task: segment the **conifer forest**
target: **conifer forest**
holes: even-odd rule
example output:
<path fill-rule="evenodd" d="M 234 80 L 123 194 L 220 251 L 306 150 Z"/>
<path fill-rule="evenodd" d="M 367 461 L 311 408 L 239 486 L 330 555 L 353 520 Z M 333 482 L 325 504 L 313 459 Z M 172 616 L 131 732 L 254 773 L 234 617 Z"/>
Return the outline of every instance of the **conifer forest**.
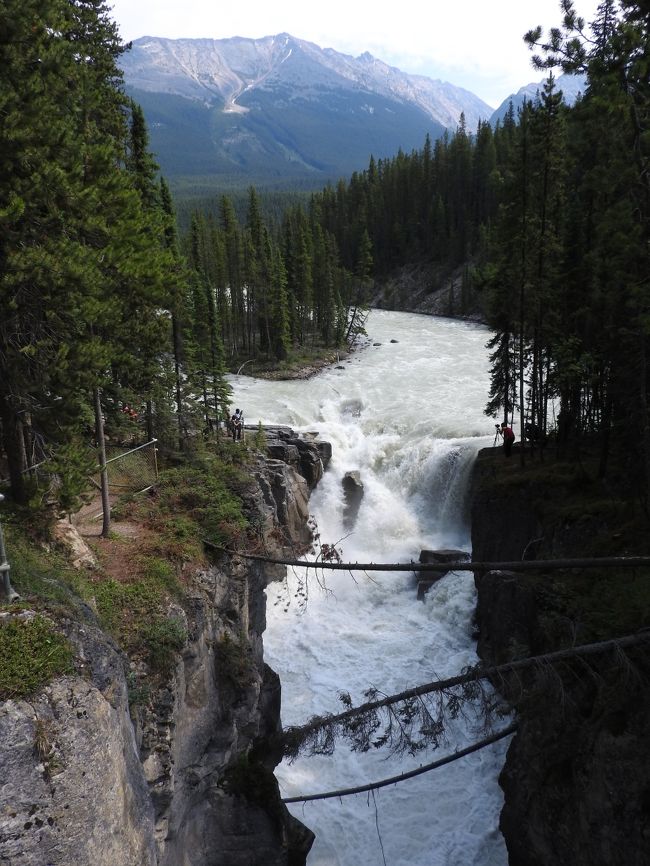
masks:
<path fill-rule="evenodd" d="M 45 459 L 64 480 L 59 489 L 63 509 L 72 509 L 89 459 L 87 445 L 102 414 L 108 427 L 123 424 L 125 405 L 137 408 L 141 434 L 176 452 L 189 447 L 193 435 L 226 416 L 230 397 L 225 373 L 254 358 L 281 365 L 297 353 L 345 347 L 360 330 L 375 287 L 409 263 L 428 262 L 448 271 L 464 265 L 467 288 L 478 295 L 491 335 L 491 388 L 486 412 L 499 420 L 520 416 L 535 442 L 552 432 L 558 449 L 578 455 L 584 441 L 597 444 L 601 477 L 606 477 L 614 460 L 628 493 L 647 508 L 650 479 L 649 358 L 650 306 L 650 6 L 640 0 L 603 0 L 589 29 L 564 0 L 557 29 L 525 35 L 537 68 L 549 75 L 538 98 L 494 125 L 484 122 L 471 134 L 462 119 L 457 129 L 413 152 L 368 162 L 368 167 L 289 206 L 280 219 L 264 219 L 263 192 L 249 189 L 245 217 L 240 220 L 230 197 L 222 196 L 211 213 L 193 212 L 187 232 L 178 230 L 172 196 L 150 150 L 143 112 L 126 96 L 117 61 L 125 49 L 103 0 L 4 0 L 0 16 L 0 426 L 13 499 L 26 503 L 30 494 L 26 468 Z M 559 71 L 585 73 L 587 85 L 577 104 L 567 108 L 554 79 Z M 551 397 L 560 408 L 556 417 L 547 416 Z"/>

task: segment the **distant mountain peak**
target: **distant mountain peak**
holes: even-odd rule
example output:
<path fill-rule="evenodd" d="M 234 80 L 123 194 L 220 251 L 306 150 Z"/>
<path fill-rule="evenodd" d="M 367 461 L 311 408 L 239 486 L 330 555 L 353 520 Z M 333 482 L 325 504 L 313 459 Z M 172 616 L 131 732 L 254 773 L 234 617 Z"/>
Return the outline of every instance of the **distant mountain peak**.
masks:
<path fill-rule="evenodd" d="M 367 51 L 355 58 L 330 49 L 322 49 L 315 44 L 283 32 L 258 39 L 235 37 L 228 39 L 162 39 L 147 36 L 134 41 L 131 51 L 123 55 L 122 62 L 128 86 L 144 91 L 167 93 L 202 100 L 220 97 L 229 105 L 243 93 L 272 86 L 293 88 L 296 95 L 318 88 L 361 89 L 411 105 L 444 127 L 455 128 L 463 111 L 469 130 L 475 129 L 479 120 L 488 118 L 493 110 L 473 93 L 446 82 L 436 81 L 425 76 L 408 74 L 379 60 Z M 290 56 L 293 62 L 286 68 Z"/>
<path fill-rule="evenodd" d="M 509 109 L 511 102 L 515 111 L 522 106 L 524 101 L 534 101 L 542 91 L 547 78 L 537 82 L 531 82 L 521 87 L 517 92 L 510 95 L 504 100 L 489 118 L 491 124 L 499 120 L 503 120 Z M 562 90 L 564 102 L 571 106 L 585 89 L 587 82 L 585 75 L 565 73 L 555 78 L 555 84 L 556 90 Z"/>
<path fill-rule="evenodd" d="M 142 106 L 149 126 L 152 147 L 166 177 L 237 178 L 284 178 L 335 179 L 367 167 L 370 156 L 381 159 L 422 147 L 427 135 L 436 140 L 447 128 L 455 129 L 463 112 L 468 130 L 473 131 L 480 120 L 490 117 L 492 108 L 467 90 L 419 75 L 409 75 L 366 52 L 355 58 L 282 32 L 257 39 L 237 36 L 227 39 L 166 39 L 148 36 L 135 40 L 121 58 L 126 87 Z"/>

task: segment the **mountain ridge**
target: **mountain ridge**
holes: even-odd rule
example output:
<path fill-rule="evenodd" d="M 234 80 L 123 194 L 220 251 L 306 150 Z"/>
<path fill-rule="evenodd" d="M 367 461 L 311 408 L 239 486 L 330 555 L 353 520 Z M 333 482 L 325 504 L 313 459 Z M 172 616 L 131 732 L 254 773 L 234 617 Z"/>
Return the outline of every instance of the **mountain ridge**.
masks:
<path fill-rule="evenodd" d="M 287 183 L 318 187 L 366 168 L 371 155 L 380 160 L 423 147 L 427 134 L 434 140 L 458 125 L 462 113 L 469 132 L 492 114 L 492 108 L 468 91 L 445 82 L 407 74 L 365 52 L 356 58 L 283 33 L 252 40 L 246 37 L 183 39 L 143 36 L 120 58 L 127 92 L 142 106 L 150 132 L 151 146 L 165 175 L 177 193 L 180 186 L 206 189 Z"/>
<path fill-rule="evenodd" d="M 131 51 L 123 56 L 122 66 L 130 86 L 143 91 L 165 92 L 197 98 L 218 95 L 227 99 L 238 85 L 246 91 L 262 85 L 271 75 L 280 80 L 279 69 L 298 51 L 311 65 L 309 70 L 312 74 L 319 65 L 324 71 L 305 83 L 335 84 L 343 80 L 354 88 L 400 98 L 422 108 L 435 120 L 446 127 L 453 127 L 464 113 L 468 129 L 475 129 L 479 119 L 486 120 L 494 109 L 470 91 L 447 82 L 421 75 L 409 74 L 375 57 L 367 51 L 356 57 L 300 39 L 286 32 L 257 39 L 236 36 L 223 39 L 201 38 L 172 38 L 144 36 L 131 43 Z M 164 63 L 165 58 L 184 70 L 185 77 L 172 76 L 174 66 Z"/>
<path fill-rule="evenodd" d="M 173 39 L 146 35 L 132 42 L 120 60 L 127 91 L 142 107 L 150 130 L 151 146 L 176 195 L 182 187 L 210 194 L 216 189 L 239 189 L 251 185 L 315 189 L 366 168 L 370 158 L 391 159 L 398 153 L 421 149 L 428 135 L 433 141 L 449 130 L 456 130 L 463 116 L 467 132 L 474 133 L 480 120 L 494 124 L 505 116 L 511 100 L 516 110 L 525 98 L 533 99 L 544 83 L 530 83 L 505 99 L 496 111 L 470 91 L 439 79 L 406 73 L 366 52 L 354 57 L 284 33 L 255 38 L 238 36 L 216 39 L 210 37 Z M 567 102 L 574 101 L 582 82 L 565 75 L 557 79 Z"/>
<path fill-rule="evenodd" d="M 515 111 L 523 105 L 524 100 L 534 101 L 543 88 L 544 80 L 537 82 L 531 82 L 521 87 L 504 99 L 494 112 L 489 119 L 492 125 L 498 120 L 503 120 L 507 113 L 511 102 Z M 556 90 L 562 90 L 564 102 L 568 105 L 572 105 L 580 94 L 584 92 L 587 82 L 586 76 L 566 73 L 555 79 Z"/>

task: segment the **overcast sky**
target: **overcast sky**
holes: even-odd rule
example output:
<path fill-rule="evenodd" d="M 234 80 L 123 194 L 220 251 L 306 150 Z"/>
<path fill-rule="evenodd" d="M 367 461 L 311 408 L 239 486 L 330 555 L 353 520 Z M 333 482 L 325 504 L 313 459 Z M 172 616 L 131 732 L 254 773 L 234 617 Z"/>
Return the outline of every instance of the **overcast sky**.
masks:
<path fill-rule="evenodd" d="M 368 51 L 376 57 L 407 72 L 441 79 L 470 90 L 494 107 L 526 83 L 543 79 L 544 75 L 531 68 L 529 51 L 522 40 L 523 33 L 540 23 L 546 30 L 561 23 L 560 0 L 389 0 L 214 0 L 107 0 L 123 40 L 127 42 L 142 36 L 208 38 L 216 39 L 237 36 L 256 38 L 286 32 L 296 37 L 355 56 Z M 575 7 L 589 22 L 599 0 L 576 0 Z"/>

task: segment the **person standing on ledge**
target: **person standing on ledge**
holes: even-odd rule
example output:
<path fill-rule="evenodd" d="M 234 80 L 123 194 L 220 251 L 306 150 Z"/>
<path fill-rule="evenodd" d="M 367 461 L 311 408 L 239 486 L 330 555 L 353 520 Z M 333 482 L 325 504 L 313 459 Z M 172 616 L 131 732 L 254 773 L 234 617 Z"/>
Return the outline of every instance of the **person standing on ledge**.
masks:
<path fill-rule="evenodd" d="M 231 428 L 233 439 L 233 441 L 238 441 L 242 439 L 243 421 L 243 413 L 238 407 L 231 419 Z"/>
<path fill-rule="evenodd" d="M 515 435 L 511 427 L 510 428 L 505 421 L 501 425 L 500 433 L 503 438 L 504 456 L 509 457 L 512 451 L 513 444 L 515 440 Z"/>

